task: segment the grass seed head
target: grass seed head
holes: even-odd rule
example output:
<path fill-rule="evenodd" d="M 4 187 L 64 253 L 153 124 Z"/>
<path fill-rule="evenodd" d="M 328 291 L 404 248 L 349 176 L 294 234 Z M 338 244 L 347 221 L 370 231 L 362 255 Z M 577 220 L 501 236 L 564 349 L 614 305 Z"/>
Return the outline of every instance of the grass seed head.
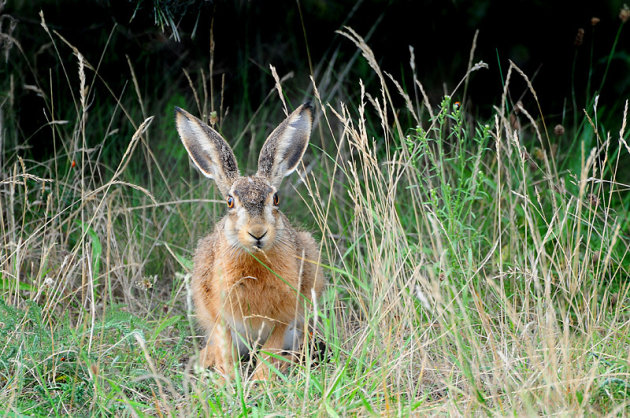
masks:
<path fill-rule="evenodd" d="M 558 124 L 554 127 L 554 133 L 556 136 L 560 136 L 564 135 L 565 131 L 564 125 Z"/>
<path fill-rule="evenodd" d="M 579 47 L 580 46 L 583 44 L 584 32 L 585 32 L 583 28 L 579 28 L 577 32 L 576 37 L 574 43 L 574 45 Z"/>

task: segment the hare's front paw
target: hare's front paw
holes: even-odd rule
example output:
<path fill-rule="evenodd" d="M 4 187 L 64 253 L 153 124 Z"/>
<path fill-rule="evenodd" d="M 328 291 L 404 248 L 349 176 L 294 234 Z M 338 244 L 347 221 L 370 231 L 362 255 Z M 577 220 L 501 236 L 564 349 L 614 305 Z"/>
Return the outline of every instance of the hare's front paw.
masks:
<path fill-rule="evenodd" d="M 212 367 L 217 363 L 211 346 L 210 345 L 206 345 L 200 352 L 199 357 L 199 364 L 203 367 L 207 368 Z"/>
<path fill-rule="evenodd" d="M 286 374 L 287 371 L 291 362 L 291 358 L 287 355 L 283 355 L 279 358 L 275 358 L 270 356 L 265 355 L 260 357 L 258 361 L 259 361 L 255 369 L 251 379 L 254 381 L 266 381 L 270 379 L 274 373 L 272 371 L 268 363 L 276 370 L 284 374 Z"/>
<path fill-rule="evenodd" d="M 227 359 L 222 355 L 221 350 L 215 345 L 207 344 L 205 348 L 200 351 L 199 357 L 199 361 L 200 365 L 206 368 L 212 368 L 216 371 L 223 375 L 231 375 L 233 370 L 232 369 L 232 363 L 229 355 Z"/>
<path fill-rule="evenodd" d="M 263 365 L 259 364 L 255 369 L 251 379 L 253 381 L 265 381 L 269 380 L 269 372 L 270 372 L 269 368 L 265 365 Z"/>

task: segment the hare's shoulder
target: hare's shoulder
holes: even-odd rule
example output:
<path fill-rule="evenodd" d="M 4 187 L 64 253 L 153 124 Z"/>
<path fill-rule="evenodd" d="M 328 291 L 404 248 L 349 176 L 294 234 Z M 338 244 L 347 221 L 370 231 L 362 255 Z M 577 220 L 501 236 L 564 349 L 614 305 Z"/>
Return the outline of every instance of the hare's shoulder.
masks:
<path fill-rule="evenodd" d="M 313 256 L 317 257 L 319 250 L 317 242 L 310 232 L 303 230 L 296 230 L 295 232 L 297 248 L 298 252 L 304 251 L 307 256 Z"/>
<path fill-rule="evenodd" d="M 321 265 L 320 246 L 310 232 L 304 231 L 296 231 L 297 257 L 301 260 L 302 282 L 302 292 L 310 297 L 312 288 L 318 296 L 323 289 L 324 283 L 323 269 Z"/>

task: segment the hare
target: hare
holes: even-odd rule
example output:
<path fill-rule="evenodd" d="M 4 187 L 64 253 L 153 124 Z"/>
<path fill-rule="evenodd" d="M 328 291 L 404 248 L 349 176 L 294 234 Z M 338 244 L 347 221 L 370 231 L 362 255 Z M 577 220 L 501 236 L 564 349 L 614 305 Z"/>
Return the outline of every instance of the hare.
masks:
<path fill-rule="evenodd" d="M 283 178 L 295 170 L 308 145 L 312 125 L 313 113 L 310 103 L 305 103 L 289 115 L 266 139 L 259 156 L 257 174 L 246 177 L 240 175 L 233 151 L 219 133 L 186 111 L 176 107 L 176 126 L 181 139 L 193 162 L 204 175 L 214 180 L 227 205 L 227 213 L 216 225 L 212 233 L 199 241 L 195 254 L 192 278 L 192 290 L 197 320 L 207 333 L 207 344 L 200 354 L 202 366 L 213 367 L 223 374 L 232 375 L 234 362 L 233 347 L 241 357 L 260 346 L 263 353 L 259 358 L 253 376 L 254 381 L 269 379 L 269 362 L 278 368 L 287 362 L 277 358 L 288 351 L 297 350 L 303 337 L 305 308 L 311 306 L 313 297 L 320 298 L 324 284 L 323 274 L 318 264 L 320 256 L 318 244 L 309 232 L 295 230 L 281 211 L 278 190 Z"/>

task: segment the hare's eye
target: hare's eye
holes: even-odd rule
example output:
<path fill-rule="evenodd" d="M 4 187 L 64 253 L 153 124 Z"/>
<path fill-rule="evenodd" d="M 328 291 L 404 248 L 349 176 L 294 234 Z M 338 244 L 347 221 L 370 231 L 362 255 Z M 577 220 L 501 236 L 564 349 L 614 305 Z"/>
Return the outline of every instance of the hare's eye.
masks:
<path fill-rule="evenodd" d="M 228 196 L 227 199 L 227 205 L 229 209 L 232 209 L 234 206 L 234 198 L 232 196 Z"/>
<path fill-rule="evenodd" d="M 275 193 L 273 197 L 273 204 L 276 206 L 280 205 L 279 204 L 279 198 L 277 193 Z"/>

